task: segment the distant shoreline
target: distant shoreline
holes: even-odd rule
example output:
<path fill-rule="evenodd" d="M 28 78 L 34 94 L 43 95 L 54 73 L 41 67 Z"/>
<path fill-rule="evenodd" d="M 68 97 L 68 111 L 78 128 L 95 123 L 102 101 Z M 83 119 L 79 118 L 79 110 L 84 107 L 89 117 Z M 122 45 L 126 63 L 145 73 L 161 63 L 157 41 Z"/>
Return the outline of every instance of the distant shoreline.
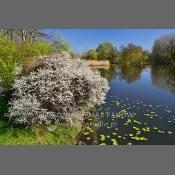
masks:
<path fill-rule="evenodd" d="M 85 60 L 84 62 L 90 66 L 110 66 L 110 64 L 109 60 L 103 60 L 105 61 L 99 60 Z"/>

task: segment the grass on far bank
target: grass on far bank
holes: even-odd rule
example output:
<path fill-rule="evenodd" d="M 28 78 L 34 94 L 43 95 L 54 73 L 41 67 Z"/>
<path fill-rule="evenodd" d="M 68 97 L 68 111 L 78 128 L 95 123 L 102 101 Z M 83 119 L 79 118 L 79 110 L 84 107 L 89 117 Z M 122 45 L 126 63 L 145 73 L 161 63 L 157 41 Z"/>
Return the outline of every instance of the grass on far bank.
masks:
<path fill-rule="evenodd" d="M 7 104 L 8 100 L 6 99 L 0 99 L 0 144 L 5 145 L 11 145 L 9 144 L 17 145 L 19 144 L 22 145 L 30 144 L 28 145 L 39 144 L 52 144 L 52 145 L 56 144 L 60 144 L 64 145 L 64 144 L 68 145 L 77 144 L 77 137 L 79 133 L 81 128 L 80 128 L 73 126 L 56 126 L 54 125 L 49 127 L 43 126 L 44 127 L 39 126 L 41 127 L 34 126 L 36 127 L 30 127 L 26 128 L 26 127 L 21 125 L 17 125 L 9 121 L 8 121 L 7 117 L 4 116 L 4 114 L 7 110 Z"/>
<path fill-rule="evenodd" d="M 109 60 L 103 60 L 105 61 L 101 60 L 85 60 L 84 62 L 86 63 L 90 66 L 110 66 L 110 64 Z"/>

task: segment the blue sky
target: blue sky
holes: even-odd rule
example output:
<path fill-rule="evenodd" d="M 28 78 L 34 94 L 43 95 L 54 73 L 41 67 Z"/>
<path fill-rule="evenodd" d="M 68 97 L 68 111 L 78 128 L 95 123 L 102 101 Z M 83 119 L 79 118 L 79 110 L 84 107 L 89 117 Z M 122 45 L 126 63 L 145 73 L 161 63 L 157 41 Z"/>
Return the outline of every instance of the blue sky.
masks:
<path fill-rule="evenodd" d="M 80 53 L 90 48 L 95 48 L 99 45 L 98 44 L 105 41 L 112 42 L 114 46 L 126 45 L 131 42 L 142 47 L 147 50 L 151 50 L 153 44 L 155 39 L 163 35 L 170 33 L 175 33 L 175 29 L 45 29 L 45 31 L 53 33 L 58 33 L 63 35 L 65 39 L 66 40 L 70 43 L 71 47 L 74 52 L 78 52 Z"/>

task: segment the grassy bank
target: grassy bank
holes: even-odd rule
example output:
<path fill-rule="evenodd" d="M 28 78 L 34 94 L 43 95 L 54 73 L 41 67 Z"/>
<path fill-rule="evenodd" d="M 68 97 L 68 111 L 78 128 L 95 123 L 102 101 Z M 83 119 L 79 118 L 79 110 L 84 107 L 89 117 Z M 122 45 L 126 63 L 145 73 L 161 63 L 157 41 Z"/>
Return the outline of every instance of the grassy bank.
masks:
<path fill-rule="evenodd" d="M 110 64 L 109 60 L 103 60 L 105 61 L 97 60 L 85 60 L 84 62 L 90 66 L 110 66 Z"/>
<path fill-rule="evenodd" d="M 79 132 L 79 129 L 74 127 L 50 127 L 48 128 L 52 128 L 49 130 L 45 128 L 37 127 L 30 128 L 26 128 L 22 126 L 16 126 L 1 119 L 0 122 L 0 144 L 7 145 L 11 144 L 18 145 L 18 144 L 22 145 L 31 144 L 29 145 L 36 144 L 59 144 L 68 145 L 77 144 L 77 136 Z M 51 129 L 53 128 L 53 132 Z"/>
<path fill-rule="evenodd" d="M 8 120 L 4 115 L 7 111 L 8 106 L 7 108 L 8 99 L 6 98 L 0 98 L 0 144 L 6 145 L 11 144 L 18 145 L 18 144 L 22 145 L 31 144 L 29 145 L 36 144 L 64 144 L 68 145 L 77 144 L 77 138 L 80 131 L 80 128 L 73 126 L 55 126 L 55 125 L 48 127 L 44 126 L 40 127 L 38 126 L 28 128 L 22 125 L 17 125 L 9 121 Z"/>

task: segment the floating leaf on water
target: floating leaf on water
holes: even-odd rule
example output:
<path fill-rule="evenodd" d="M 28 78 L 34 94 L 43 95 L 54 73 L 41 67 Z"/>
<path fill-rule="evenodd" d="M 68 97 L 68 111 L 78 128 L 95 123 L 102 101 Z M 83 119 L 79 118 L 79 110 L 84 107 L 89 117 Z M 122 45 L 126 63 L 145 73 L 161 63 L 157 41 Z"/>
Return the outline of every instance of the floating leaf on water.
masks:
<path fill-rule="evenodd" d="M 132 143 L 130 142 L 128 142 L 128 145 L 132 145 Z"/>
<path fill-rule="evenodd" d="M 157 130 L 158 128 L 157 127 L 153 127 L 153 129 Z"/>
<path fill-rule="evenodd" d="M 89 132 L 85 132 L 84 135 L 89 135 Z"/>
<path fill-rule="evenodd" d="M 100 137 L 104 139 L 105 139 L 105 135 L 101 134 Z"/>
<path fill-rule="evenodd" d="M 145 132 L 151 131 L 149 129 L 143 128 L 141 129 Z"/>
<path fill-rule="evenodd" d="M 92 128 L 90 127 L 85 128 L 88 130 L 92 130 Z"/>
<path fill-rule="evenodd" d="M 101 145 L 106 145 L 106 143 L 100 143 L 102 144 L 98 144 Z"/>
<path fill-rule="evenodd" d="M 172 134 L 173 132 L 172 131 L 168 131 L 168 134 Z"/>
<path fill-rule="evenodd" d="M 85 139 L 89 140 L 92 138 L 88 137 Z"/>
<path fill-rule="evenodd" d="M 141 129 L 136 127 L 134 125 L 133 128 L 134 129 L 138 131 Z"/>
<path fill-rule="evenodd" d="M 130 137 L 133 139 L 138 141 L 139 139 L 140 141 L 140 138 L 136 136 L 134 137 Z"/>
<path fill-rule="evenodd" d="M 111 144 L 115 145 L 119 145 L 118 144 L 117 140 L 113 138 L 113 139 L 110 140 L 114 143 Z"/>
<path fill-rule="evenodd" d="M 137 130 L 136 135 L 140 135 L 141 133 L 141 131 L 138 131 Z"/>
<path fill-rule="evenodd" d="M 158 130 L 158 133 L 160 133 L 164 134 L 165 132 L 161 130 Z"/>
<path fill-rule="evenodd" d="M 129 119 L 125 122 L 128 123 L 132 123 L 132 121 L 133 120 Z"/>
<path fill-rule="evenodd" d="M 140 140 L 145 141 L 149 140 L 148 139 L 144 137 L 140 137 Z"/>
<path fill-rule="evenodd" d="M 140 125 L 141 123 L 142 125 L 142 123 L 136 120 L 133 120 L 133 122 Z"/>
<path fill-rule="evenodd" d="M 133 139 L 139 141 L 139 140 L 143 141 L 147 141 L 148 139 L 144 137 L 140 137 L 134 136 L 136 137 L 130 137 Z"/>

